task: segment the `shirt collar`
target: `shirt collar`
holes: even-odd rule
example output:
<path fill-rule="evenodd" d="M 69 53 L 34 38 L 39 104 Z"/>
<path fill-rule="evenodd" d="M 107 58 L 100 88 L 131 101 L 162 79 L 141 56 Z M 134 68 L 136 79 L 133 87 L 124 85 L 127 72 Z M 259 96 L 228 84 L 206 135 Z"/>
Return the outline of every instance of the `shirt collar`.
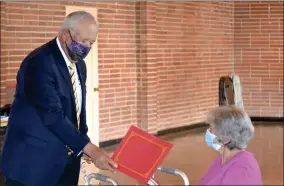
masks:
<path fill-rule="evenodd" d="M 68 58 L 63 50 L 59 41 L 59 39 L 57 36 L 56 40 L 57 44 L 64 59 L 66 63 L 67 67 L 69 67 L 71 63 L 71 62 Z"/>

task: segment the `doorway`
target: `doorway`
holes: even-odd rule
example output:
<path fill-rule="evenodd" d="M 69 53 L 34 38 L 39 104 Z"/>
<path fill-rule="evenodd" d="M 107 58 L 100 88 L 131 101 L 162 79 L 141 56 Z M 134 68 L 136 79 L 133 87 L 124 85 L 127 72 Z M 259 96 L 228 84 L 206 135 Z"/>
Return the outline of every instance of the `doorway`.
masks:
<path fill-rule="evenodd" d="M 85 59 L 86 66 L 87 70 L 87 74 L 86 89 L 87 93 L 86 98 L 86 110 L 88 130 L 88 135 L 90 139 L 95 145 L 99 146 L 99 97 L 98 92 L 99 88 L 98 71 L 98 44 L 96 41 L 93 45 L 91 50 Z M 94 164 L 89 164 L 82 160 L 81 163 L 81 169 L 79 181 L 78 185 L 84 185 L 84 177 L 89 174 L 99 172 L 99 171 Z M 95 17 L 97 22 L 97 10 L 98 9 L 94 8 L 75 6 L 65 6 L 65 14 L 67 15 L 75 11 L 85 11 L 91 13 Z M 98 184 L 98 181 L 92 179 L 91 184 Z"/>
<path fill-rule="evenodd" d="M 95 42 L 91 50 L 85 59 L 85 61 L 87 69 L 87 75 L 86 88 L 87 92 L 86 99 L 86 104 L 87 124 L 89 129 L 88 134 L 91 140 L 94 144 L 99 145 L 99 108 L 98 81 L 98 46 L 97 42 Z M 67 15 L 75 11 L 85 11 L 91 13 L 96 19 L 97 21 L 97 9 L 95 8 L 84 7 L 74 6 L 66 6 L 66 15 Z"/>

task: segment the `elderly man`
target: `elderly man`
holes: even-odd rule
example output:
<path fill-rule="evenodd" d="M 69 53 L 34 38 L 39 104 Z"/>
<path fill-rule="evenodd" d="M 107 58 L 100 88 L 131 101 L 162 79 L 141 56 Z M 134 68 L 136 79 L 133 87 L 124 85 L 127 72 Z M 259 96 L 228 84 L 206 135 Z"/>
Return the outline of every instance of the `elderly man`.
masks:
<path fill-rule="evenodd" d="M 24 60 L 20 67 L 17 77 L 17 85 L 14 100 L 10 114 L 1 162 L 1 170 L 6 179 L 6 185 L 24 185 L 28 186 L 39 185 L 77 185 L 80 168 L 80 161 L 81 157 L 87 155 L 94 163 L 100 169 L 113 171 L 117 166 L 107 155 L 106 153 L 90 142 L 90 140 L 87 136 L 86 111 L 86 66 L 83 60 L 91 49 L 92 45 L 96 40 L 98 28 L 94 17 L 88 13 L 83 11 L 78 11 L 67 16 L 61 28 L 58 36 L 49 42 L 31 52 Z"/>

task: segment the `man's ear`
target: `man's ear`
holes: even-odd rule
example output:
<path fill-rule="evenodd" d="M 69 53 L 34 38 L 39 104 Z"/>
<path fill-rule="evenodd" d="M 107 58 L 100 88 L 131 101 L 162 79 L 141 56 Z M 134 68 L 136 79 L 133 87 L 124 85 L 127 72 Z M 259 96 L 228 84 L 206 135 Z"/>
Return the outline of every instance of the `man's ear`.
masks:
<path fill-rule="evenodd" d="M 63 29 L 61 32 L 61 36 L 65 43 L 66 39 L 67 41 L 69 37 L 69 30 L 67 29 Z"/>

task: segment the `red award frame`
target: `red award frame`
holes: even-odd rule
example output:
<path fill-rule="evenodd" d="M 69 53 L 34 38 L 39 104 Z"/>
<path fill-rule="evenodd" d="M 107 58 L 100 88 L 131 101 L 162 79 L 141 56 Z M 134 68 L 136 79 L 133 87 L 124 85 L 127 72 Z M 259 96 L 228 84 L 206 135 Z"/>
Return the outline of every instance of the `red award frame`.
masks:
<path fill-rule="evenodd" d="M 118 165 L 117 170 L 141 182 L 146 183 L 150 180 L 152 176 L 162 162 L 173 146 L 172 144 L 156 137 L 132 125 L 112 156 L 112 158 Z"/>

